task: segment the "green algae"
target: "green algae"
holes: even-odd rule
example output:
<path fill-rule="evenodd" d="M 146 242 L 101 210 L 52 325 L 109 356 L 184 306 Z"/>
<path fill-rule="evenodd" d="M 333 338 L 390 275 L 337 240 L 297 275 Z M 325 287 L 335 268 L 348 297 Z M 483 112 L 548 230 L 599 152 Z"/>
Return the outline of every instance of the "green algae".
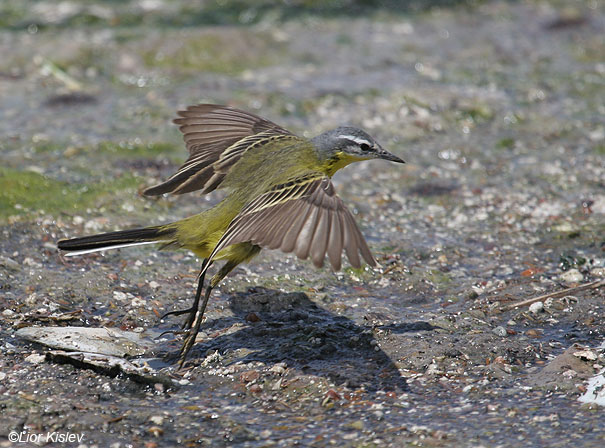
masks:
<path fill-rule="evenodd" d="M 136 177 L 131 175 L 124 175 L 107 182 L 76 185 L 54 179 L 36 172 L 2 168 L 0 172 L 0 221 L 6 220 L 9 216 L 33 214 L 43 211 L 53 215 L 78 211 L 94 205 L 104 197 L 109 197 L 120 191 L 136 188 L 141 181 Z"/>
<path fill-rule="evenodd" d="M 83 155 L 91 156 L 95 155 L 112 156 L 112 158 L 129 159 L 142 159 L 155 158 L 159 156 L 181 158 L 185 157 L 180 145 L 167 142 L 140 142 L 136 140 L 125 140 L 120 142 L 108 141 L 103 141 L 93 145 L 73 146 L 59 142 L 51 141 L 46 141 L 35 144 L 33 148 L 36 153 L 59 153 L 64 154 L 68 157 Z"/>

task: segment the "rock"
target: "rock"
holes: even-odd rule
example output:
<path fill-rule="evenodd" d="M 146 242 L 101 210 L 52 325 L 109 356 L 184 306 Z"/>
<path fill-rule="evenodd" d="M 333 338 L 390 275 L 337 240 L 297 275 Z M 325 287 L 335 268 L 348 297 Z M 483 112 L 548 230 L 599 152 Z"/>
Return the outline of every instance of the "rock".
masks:
<path fill-rule="evenodd" d="M 598 356 L 597 355 L 594 351 L 586 349 L 587 350 L 582 350 L 574 352 L 573 355 L 584 360 L 589 361 L 593 361 L 597 360 Z"/>
<path fill-rule="evenodd" d="M 559 276 L 560 280 L 564 282 L 569 284 L 573 283 L 577 283 L 581 282 L 584 278 L 583 274 L 580 273 L 579 270 L 575 269 L 570 269 Z"/>
<path fill-rule="evenodd" d="M 597 267 L 599 268 L 595 268 L 591 269 L 590 274 L 594 277 L 605 277 L 605 267 Z"/>
<path fill-rule="evenodd" d="M 0 256 L 0 267 L 2 267 L 10 270 L 17 271 L 21 270 L 21 265 L 17 262 L 8 257 Z"/>
<path fill-rule="evenodd" d="M 507 333 L 506 329 L 502 326 L 497 326 L 491 331 L 498 336 L 503 337 L 504 337 L 508 334 Z"/>
<path fill-rule="evenodd" d="M 149 419 L 149 421 L 158 426 L 160 426 L 163 424 L 163 420 L 164 420 L 163 416 L 155 415 L 156 416 L 151 416 Z"/>
<path fill-rule="evenodd" d="M 40 364 L 44 362 L 46 357 L 42 354 L 37 353 L 33 353 L 27 357 L 26 356 L 25 361 L 32 364 Z"/>
<path fill-rule="evenodd" d="M 587 351 L 581 346 L 574 344 L 562 353 L 550 361 L 547 365 L 537 372 L 531 375 L 528 379 L 529 384 L 536 387 L 552 388 L 556 388 L 560 390 L 571 390 L 575 388 L 575 384 L 580 380 L 585 379 L 593 375 L 594 370 L 591 363 L 582 361 L 582 354 Z"/>
<path fill-rule="evenodd" d="M 535 302 L 529 306 L 529 311 L 533 314 L 538 314 L 544 311 L 544 306 L 543 302 Z"/>
<path fill-rule="evenodd" d="M 120 357 L 141 355 L 148 349 L 155 345 L 154 341 L 140 333 L 126 331 L 115 328 L 64 327 L 26 327 L 17 330 L 16 335 L 21 338 L 57 349 L 79 351 L 116 356 Z"/>

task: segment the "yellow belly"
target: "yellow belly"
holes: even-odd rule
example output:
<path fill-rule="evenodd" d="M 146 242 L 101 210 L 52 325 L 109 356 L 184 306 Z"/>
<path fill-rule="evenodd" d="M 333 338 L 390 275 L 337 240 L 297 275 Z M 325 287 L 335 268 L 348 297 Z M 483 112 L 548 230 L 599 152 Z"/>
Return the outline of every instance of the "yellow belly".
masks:
<path fill-rule="evenodd" d="M 249 243 L 239 243 L 227 247 L 219 252 L 213 259 L 216 260 L 226 260 L 238 263 L 246 262 L 252 258 L 260 252 L 260 247 Z M 183 246 L 192 251 L 197 256 L 202 259 L 210 257 L 212 250 L 207 244 L 202 246 Z"/>

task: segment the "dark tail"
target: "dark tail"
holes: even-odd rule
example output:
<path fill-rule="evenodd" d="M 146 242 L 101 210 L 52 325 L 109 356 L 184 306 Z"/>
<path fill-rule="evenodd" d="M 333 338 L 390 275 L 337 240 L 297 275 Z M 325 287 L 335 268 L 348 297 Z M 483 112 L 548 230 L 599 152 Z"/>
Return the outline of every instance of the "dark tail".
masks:
<path fill-rule="evenodd" d="M 176 231 L 176 228 L 159 226 L 160 227 L 152 227 L 117 231 L 95 235 L 63 240 L 58 241 L 57 245 L 59 249 L 70 252 L 66 255 L 74 255 L 87 253 L 122 247 L 159 242 L 173 242 Z"/>

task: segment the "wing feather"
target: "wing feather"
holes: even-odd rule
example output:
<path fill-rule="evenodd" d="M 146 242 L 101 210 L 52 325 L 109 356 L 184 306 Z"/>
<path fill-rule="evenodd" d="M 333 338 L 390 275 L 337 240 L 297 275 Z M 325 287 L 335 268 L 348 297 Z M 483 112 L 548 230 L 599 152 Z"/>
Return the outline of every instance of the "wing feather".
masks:
<path fill-rule="evenodd" d="M 299 258 L 304 259 L 308 257 L 312 242 L 313 235 L 314 235 L 318 219 L 321 209 L 318 207 L 312 207 L 306 219 L 297 236 L 294 252 Z"/>
<path fill-rule="evenodd" d="M 343 242 L 344 248 L 350 263 L 354 268 L 359 268 L 361 264 L 358 251 L 358 245 L 356 237 L 354 230 L 355 225 L 350 222 L 350 213 L 344 213 L 340 215 L 343 225 L 344 233 L 344 237 Z"/>
<path fill-rule="evenodd" d="M 331 214 L 331 224 L 329 232 L 329 241 L 327 247 L 328 256 L 331 264 L 335 270 L 339 270 L 341 266 L 341 255 L 343 246 L 342 229 L 338 213 L 333 211 Z"/>
<path fill-rule="evenodd" d="M 318 221 L 314 237 L 314 243 L 311 249 L 311 259 L 316 267 L 322 267 L 323 265 L 328 242 L 330 226 L 331 214 L 330 210 L 326 209 L 321 209 L 321 215 Z"/>
<path fill-rule="evenodd" d="M 274 123 L 256 115 L 227 106 L 208 104 L 199 104 L 178 112 L 179 118 L 173 120 L 179 127 L 190 155 L 177 172 L 164 182 L 145 190 L 144 195 L 158 195 L 166 193 L 180 194 L 198 190 L 207 193 L 219 187 L 227 172 L 242 156 L 247 150 L 268 141 L 283 138 L 296 138 L 293 134 Z"/>
<path fill-rule="evenodd" d="M 292 252 L 294 249 L 296 244 L 297 238 L 302 227 L 306 220 L 308 215 L 313 207 L 313 204 L 307 202 L 301 209 L 299 214 L 293 221 L 288 229 L 287 227 L 280 247 L 283 252 L 288 253 Z"/>
<path fill-rule="evenodd" d="M 371 265 L 375 263 L 364 239 L 356 224 L 353 216 L 337 195 L 328 177 L 321 173 L 311 173 L 274 187 L 247 204 L 229 226 L 210 256 L 210 260 L 221 250 L 233 244 L 248 242 L 266 248 L 274 249 L 279 248 L 284 252 L 293 252 L 301 259 L 311 258 L 315 266 L 322 267 L 327 253 L 331 265 L 336 270 L 340 269 L 343 248 L 351 264 L 355 267 L 361 267 L 360 253 L 366 262 Z"/>

